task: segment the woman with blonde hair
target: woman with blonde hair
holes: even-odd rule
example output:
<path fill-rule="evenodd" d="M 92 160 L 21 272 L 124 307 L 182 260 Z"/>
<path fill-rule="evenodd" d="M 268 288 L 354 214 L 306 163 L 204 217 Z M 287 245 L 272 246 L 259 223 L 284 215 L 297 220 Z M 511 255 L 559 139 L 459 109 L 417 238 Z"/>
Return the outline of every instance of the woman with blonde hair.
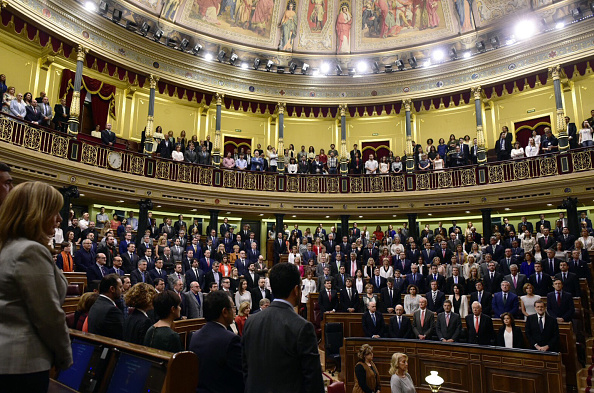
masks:
<path fill-rule="evenodd" d="M 82 331 L 88 316 L 88 312 L 99 296 L 99 293 L 95 292 L 86 292 L 81 296 L 79 301 L 77 305 L 77 309 L 74 314 L 74 322 L 71 328 Z"/>
<path fill-rule="evenodd" d="M 389 373 L 391 377 L 390 381 L 391 393 L 417 393 L 411 377 L 408 372 L 408 355 L 401 353 L 394 353 L 391 359 Z"/>
<path fill-rule="evenodd" d="M 379 393 L 381 390 L 380 377 L 377 369 L 373 361 L 373 347 L 367 344 L 363 344 L 360 349 L 357 355 L 359 360 L 355 367 L 355 384 L 353 389 L 353 393 L 369 393 L 367 392 Z"/>
<path fill-rule="evenodd" d="M 243 330 L 244 327 L 248 316 L 250 314 L 251 308 L 250 302 L 245 301 L 241 303 L 238 310 L 238 314 L 235 318 L 235 323 L 238 333 L 239 336 L 242 336 Z"/>
<path fill-rule="evenodd" d="M 61 306 L 65 299 L 68 282 L 53 260 L 49 243 L 62 220 L 60 211 L 64 203 L 63 198 L 57 190 L 42 182 L 27 182 L 18 185 L 7 195 L 0 208 L 0 271 L 0 338 L 0 385 L 3 392 L 47 392 L 49 384 L 49 371 L 53 366 L 59 369 L 67 369 L 73 362 L 69 333 L 64 311 Z"/>
<path fill-rule="evenodd" d="M 157 293 L 153 286 L 142 282 L 139 282 L 130 288 L 124 295 L 125 303 L 127 307 L 134 307 L 132 314 L 125 319 L 123 330 L 123 340 L 135 344 L 142 345 L 147 331 L 152 326 L 152 319 L 148 316 L 147 312 L 153 309 L 153 298 Z"/>

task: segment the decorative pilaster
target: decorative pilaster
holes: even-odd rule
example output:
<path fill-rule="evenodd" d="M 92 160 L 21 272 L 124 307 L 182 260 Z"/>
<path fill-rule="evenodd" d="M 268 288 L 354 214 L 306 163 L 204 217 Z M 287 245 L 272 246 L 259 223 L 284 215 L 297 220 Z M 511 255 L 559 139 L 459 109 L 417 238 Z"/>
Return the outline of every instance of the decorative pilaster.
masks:
<path fill-rule="evenodd" d="M 341 119 L 341 142 L 340 155 L 339 153 L 340 159 L 340 168 L 341 174 L 345 175 L 348 174 L 348 153 L 346 145 L 346 120 L 347 104 L 340 104 L 339 107 Z"/>
<path fill-rule="evenodd" d="M 80 93 L 82 81 L 83 67 L 85 56 L 89 51 L 80 44 L 77 49 L 77 60 L 75 78 L 74 82 L 72 98 L 70 110 L 69 125 L 69 135 L 74 136 L 78 134 L 79 123 L 80 107 Z"/>
<path fill-rule="evenodd" d="M 147 123 L 145 131 L 145 144 L 144 149 L 145 153 L 154 153 L 157 149 L 157 145 L 155 142 L 153 134 L 154 111 L 156 86 L 159 78 L 152 74 L 149 76 L 150 90 L 149 103 L 148 110 Z"/>
<path fill-rule="evenodd" d="M 212 159 L 213 165 L 218 166 L 220 165 L 221 145 L 221 124 L 222 104 L 222 100 L 225 94 L 220 93 L 216 93 L 216 119 L 215 136 L 213 144 L 213 148 Z"/>
<path fill-rule="evenodd" d="M 556 109 L 556 123 L 559 151 L 566 154 L 569 150 L 569 141 L 566 127 L 564 110 L 563 105 L 560 75 L 561 68 L 559 64 L 548 68 L 553 80 Z"/>
<path fill-rule="evenodd" d="M 482 89 L 479 85 L 471 88 L 471 93 L 473 94 L 475 103 L 476 122 L 477 132 L 477 143 L 478 147 L 477 154 L 477 163 L 480 165 L 484 165 L 487 161 L 486 153 L 485 140 L 482 119 L 482 108 L 481 97 Z"/>
<path fill-rule="evenodd" d="M 278 154 L 277 167 L 277 172 L 284 172 L 284 163 L 285 165 L 284 158 L 285 160 L 284 151 L 284 111 L 286 107 L 286 103 L 280 101 L 277 106 L 278 114 L 278 131 L 279 133 L 277 153 Z"/>
<path fill-rule="evenodd" d="M 405 143 L 406 145 L 405 151 L 406 153 L 406 172 L 411 174 L 414 170 L 414 147 L 412 143 L 412 136 L 411 113 L 411 107 L 412 101 L 409 99 L 404 99 L 403 104 L 405 109 L 406 123 L 405 121 L 406 139 Z"/>

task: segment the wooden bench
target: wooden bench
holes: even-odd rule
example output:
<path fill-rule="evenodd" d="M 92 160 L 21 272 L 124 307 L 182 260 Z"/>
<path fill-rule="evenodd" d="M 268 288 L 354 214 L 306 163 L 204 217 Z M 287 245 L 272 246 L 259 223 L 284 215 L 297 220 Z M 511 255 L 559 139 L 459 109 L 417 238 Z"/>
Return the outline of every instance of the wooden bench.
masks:
<path fill-rule="evenodd" d="M 560 351 L 563 363 L 567 371 L 567 385 L 575 387 L 577 383 L 576 374 L 581 367 L 578 362 L 576 348 L 576 339 L 573 331 L 571 322 L 559 323 L 560 343 Z M 363 313 L 324 313 L 323 325 L 329 323 L 341 323 L 343 326 L 343 334 L 345 338 L 354 337 L 364 337 L 362 322 Z M 498 319 L 492 319 L 496 333 L 502 325 L 502 321 Z M 516 326 L 519 326 L 524 333 L 525 327 L 525 321 L 516 321 Z M 383 315 L 386 326 L 388 326 L 390 318 L 394 315 Z M 325 343 L 323 326 L 322 327 L 322 334 L 321 349 Z M 462 326 L 465 330 L 466 324 L 465 319 L 462 319 Z M 529 347 L 528 341 L 525 337 L 525 348 Z M 443 344 L 432 340 L 433 345 L 438 345 Z M 408 317 L 412 320 L 412 315 L 408 315 Z"/>
<path fill-rule="evenodd" d="M 147 380 L 155 377 L 156 381 L 163 377 L 163 385 L 158 390 L 163 393 L 194 393 L 198 382 L 198 360 L 195 354 L 191 352 L 172 353 L 129 343 L 97 335 L 82 332 L 70 329 L 71 339 L 99 346 L 112 350 L 107 354 L 105 373 L 99 381 L 99 391 L 103 392 L 107 391 L 108 386 L 112 379 L 118 360 L 118 354 L 127 354 L 139 357 L 148 361 L 157 366 L 157 370 L 151 368 Z M 50 384 L 50 392 L 72 392 L 73 390 L 68 388 L 56 381 L 57 372 L 53 369 Z M 165 367 L 165 376 L 154 374 L 161 367 Z"/>
<path fill-rule="evenodd" d="M 345 338 L 342 356 L 342 368 L 347 392 L 352 392 L 354 385 L 354 368 L 358 361 L 357 354 L 362 344 L 369 344 L 373 346 L 374 362 L 381 377 L 381 392 L 386 393 L 390 392 L 389 366 L 392 354 L 399 352 L 408 354 L 409 371 L 418 392 L 430 392 L 424 378 L 436 370 L 445 381 L 441 391 L 463 393 L 494 393 L 498 392 L 531 393 L 566 393 L 565 371 L 559 354 L 534 351 L 477 346 L 466 344 L 444 344 L 415 340 Z"/>
<path fill-rule="evenodd" d="M 80 302 L 80 297 L 67 297 L 62 305 L 62 308 L 66 314 L 70 313 L 74 313 L 76 311 L 79 300 Z"/>
<path fill-rule="evenodd" d="M 64 276 L 65 276 L 69 284 L 74 284 L 83 283 L 84 286 L 83 291 L 86 290 L 88 284 L 87 282 L 87 278 L 86 273 L 76 272 L 64 272 Z"/>
<path fill-rule="evenodd" d="M 184 348 L 188 349 L 190 344 L 191 334 L 192 333 L 202 328 L 206 324 L 206 320 L 203 318 L 198 318 L 196 319 L 189 319 L 174 321 L 173 330 L 179 334 L 182 343 Z"/>

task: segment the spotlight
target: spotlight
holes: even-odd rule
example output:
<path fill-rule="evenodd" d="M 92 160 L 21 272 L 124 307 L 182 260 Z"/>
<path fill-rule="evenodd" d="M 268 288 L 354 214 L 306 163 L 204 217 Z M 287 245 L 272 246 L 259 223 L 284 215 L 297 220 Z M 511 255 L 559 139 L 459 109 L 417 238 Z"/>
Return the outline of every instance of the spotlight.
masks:
<path fill-rule="evenodd" d="M 315 76 L 319 76 L 320 74 L 320 70 L 317 68 L 313 68 L 312 71 L 312 75 Z"/>
<path fill-rule="evenodd" d="M 289 66 L 289 71 L 291 74 L 295 74 L 295 71 L 297 67 L 297 64 L 293 62 L 291 62 Z"/>
<path fill-rule="evenodd" d="M 181 51 L 185 52 L 187 48 L 189 45 L 189 40 L 185 38 L 181 41 L 179 48 Z"/>
<path fill-rule="evenodd" d="M 244 62 L 241 64 L 241 68 L 245 70 L 247 70 L 249 67 L 248 63 Z"/>
<path fill-rule="evenodd" d="M 226 54 L 224 50 L 220 50 L 217 56 L 217 58 L 219 62 L 223 62 L 223 61 L 226 56 Z"/>
<path fill-rule="evenodd" d="M 561 21 L 555 24 L 555 28 L 559 30 L 559 29 L 563 29 L 565 27 L 565 23 Z M 594 4 L 593 2 L 592 4 Z"/>
<path fill-rule="evenodd" d="M 515 37 L 519 40 L 526 39 L 532 37 L 536 32 L 536 28 L 534 22 L 530 20 L 525 20 L 518 23 L 515 28 Z"/>
<path fill-rule="evenodd" d="M 192 50 L 192 54 L 196 55 L 201 51 L 202 47 L 202 45 L 197 43 L 197 45 L 196 43 Z"/>
<path fill-rule="evenodd" d="M 376 60 L 375 62 L 374 60 L 373 65 L 373 72 L 377 74 L 378 73 L 380 72 L 379 66 Z"/>
<path fill-rule="evenodd" d="M 307 72 L 310 66 L 308 65 L 310 64 L 304 63 L 302 66 L 301 72 L 303 75 L 307 74 Z"/>
<path fill-rule="evenodd" d="M 510 46 L 511 45 L 515 44 L 516 42 L 516 40 L 514 36 L 511 36 L 506 39 L 506 45 Z"/>
<path fill-rule="evenodd" d="M 401 60 L 396 60 L 395 64 L 398 69 L 398 70 L 402 71 L 405 70 L 405 65 L 403 61 Z"/>
<path fill-rule="evenodd" d="M 140 29 L 140 32 L 142 36 L 146 36 L 148 33 L 150 29 L 150 25 L 147 22 L 143 22 Z"/>
<path fill-rule="evenodd" d="M 322 74 L 326 74 L 328 73 L 330 69 L 330 65 L 327 63 L 322 63 L 321 68 L 320 66 L 320 71 Z"/>
<path fill-rule="evenodd" d="M 411 67 L 411 68 L 415 69 L 417 66 L 417 61 L 415 57 L 414 56 L 410 56 L 412 57 L 408 59 L 408 62 Z"/>
<path fill-rule="evenodd" d="M 445 54 L 442 49 L 438 49 L 433 52 L 432 57 L 436 62 L 440 62 L 445 58 Z"/>
<path fill-rule="evenodd" d="M 456 60 L 457 58 L 457 51 L 456 49 L 452 47 L 449 52 L 450 59 L 452 60 Z"/>
<path fill-rule="evenodd" d="M 254 59 L 253 66 L 254 70 L 257 70 L 260 64 L 261 60 L 259 58 L 255 58 L 257 59 Z"/>
<path fill-rule="evenodd" d="M 340 65 L 338 64 L 336 64 L 336 75 L 341 75 L 342 73 L 342 69 Z"/>
<path fill-rule="evenodd" d="M 470 58 L 472 54 L 471 53 L 470 51 L 466 51 L 465 53 L 464 51 L 463 58 L 466 59 Z"/>
<path fill-rule="evenodd" d="M 424 67 L 428 67 L 431 66 L 432 62 L 431 63 L 431 59 L 427 59 L 423 64 Z"/>
<path fill-rule="evenodd" d="M 594 3 L 590 3 L 590 9 L 594 14 Z"/>
<path fill-rule="evenodd" d="M 213 59 L 213 55 L 211 53 L 207 53 L 204 55 L 204 59 L 207 61 L 212 61 Z"/>
<path fill-rule="evenodd" d="M 393 72 L 393 70 L 392 65 L 385 65 L 384 67 L 384 71 L 385 73 L 389 73 Z"/>
<path fill-rule="evenodd" d="M 495 49 L 499 48 L 500 44 L 499 38 L 496 36 L 490 38 L 490 42 L 491 46 Z"/>
<path fill-rule="evenodd" d="M 96 12 L 97 10 L 97 6 L 95 2 L 90 0 L 88 1 L 86 1 L 84 5 L 86 10 L 90 12 Z"/>
<path fill-rule="evenodd" d="M 108 5 L 106 1 L 100 1 L 99 8 L 99 12 L 102 14 L 106 14 L 108 11 Z"/>
<path fill-rule="evenodd" d="M 368 68 L 368 64 L 364 61 L 359 61 L 357 64 L 357 71 L 361 74 L 366 72 Z"/>
<path fill-rule="evenodd" d="M 231 58 L 230 56 L 229 63 L 232 65 L 234 65 L 238 58 L 238 55 L 236 53 L 232 53 Z"/>
<path fill-rule="evenodd" d="M 116 23 L 118 23 L 121 19 L 122 15 L 122 11 L 114 8 L 112 16 L 112 21 Z"/>
<path fill-rule="evenodd" d="M 356 73 L 356 69 L 353 67 L 351 67 L 347 69 L 348 75 L 350 76 L 354 76 Z"/>
<path fill-rule="evenodd" d="M 166 46 L 173 48 L 176 48 L 177 46 L 177 40 L 175 38 L 167 37 L 166 42 Z"/>
<path fill-rule="evenodd" d="M 486 47 L 484 41 L 481 40 L 476 43 L 476 47 L 479 53 L 482 53 L 486 51 Z"/>
<path fill-rule="evenodd" d="M 582 13 L 580 8 L 578 7 L 575 8 L 570 10 L 570 12 L 574 19 L 578 19 L 580 18 Z"/>
<path fill-rule="evenodd" d="M 277 69 L 277 73 L 280 74 L 284 74 L 285 72 L 285 67 L 283 66 L 277 66 L 276 69 Z"/>
<path fill-rule="evenodd" d="M 265 65 L 265 70 L 268 72 L 270 72 L 271 69 L 274 64 L 275 63 L 271 60 L 268 60 L 266 66 Z"/>
<path fill-rule="evenodd" d="M 164 31 L 158 28 L 157 29 L 153 35 L 153 39 L 156 41 L 160 41 L 164 33 Z"/>
<path fill-rule="evenodd" d="M 127 20 L 125 28 L 130 31 L 134 31 L 133 32 L 137 30 L 138 26 L 134 21 Z"/>

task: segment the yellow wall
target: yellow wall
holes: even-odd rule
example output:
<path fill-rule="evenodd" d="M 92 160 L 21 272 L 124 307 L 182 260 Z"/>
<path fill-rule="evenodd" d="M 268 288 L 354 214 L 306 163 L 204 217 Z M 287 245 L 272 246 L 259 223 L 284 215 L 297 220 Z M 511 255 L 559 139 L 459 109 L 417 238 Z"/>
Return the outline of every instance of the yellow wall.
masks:
<path fill-rule="evenodd" d="M 330 144 L 334 143 L 339 148 L 340 146 L 338 133 L 340 132 L 338 123 L 335 119 L 329 118 L 316 118 L 294 117 L 285 116 L 284 123 L 284 144 L 287 149 L 290 144 L 294 144 L 296 151 L 299 151 L 303 144 L 306 148 L 307 152 L 310 145 L 315 147 L 316 154 L 322 147 L 327 154 Z"/>
<path fill-rule="evenodd" d="M 390 149 L 398 154 L 404 151 L 405 131 L 405 120 L 404 111 L 399 115 L 367 116 L 351 118 L 347 117 L 347 147 L 348 151 L 352 150 L 352 146 L 356 143 L 361 151 L 362 142 L 389 141 Z"/>
<path fill-rule="evenodd" d="M 22 92 L 23 96 L 26 92 L 31 92 L 36 99 L 38 92 L 36 88 L 37 84 L 37 79 L 39 71 L 38 56 L 33 55 L 34 51 L 27 47 L 16 47 L 9 44 L 13 42 L 7 37 L 0 37 L 0 50 L 2 53 L 2 68 L 0 72 L 6 75 L 7 79 L 7 86 L 14 86 L 17 94 Z"/>
<path fill-rule="evenodd" d="M 450 134 L 455 134 L 457 138 L 469 135 L 471 139 L 476 137 L 476 124 L 474 102 L 470 105 L 466 105 L 455 107 L 443 108 L 438 110 L 422 111 L 414 116 L 414 123 L 413 128 L 416 132 L 413 136 L 414 140 L 419 144 L 424 147 L 428 138 L 432 138 L 436 147 L 440 138 L 444 138 L 446 144 Z"/>

